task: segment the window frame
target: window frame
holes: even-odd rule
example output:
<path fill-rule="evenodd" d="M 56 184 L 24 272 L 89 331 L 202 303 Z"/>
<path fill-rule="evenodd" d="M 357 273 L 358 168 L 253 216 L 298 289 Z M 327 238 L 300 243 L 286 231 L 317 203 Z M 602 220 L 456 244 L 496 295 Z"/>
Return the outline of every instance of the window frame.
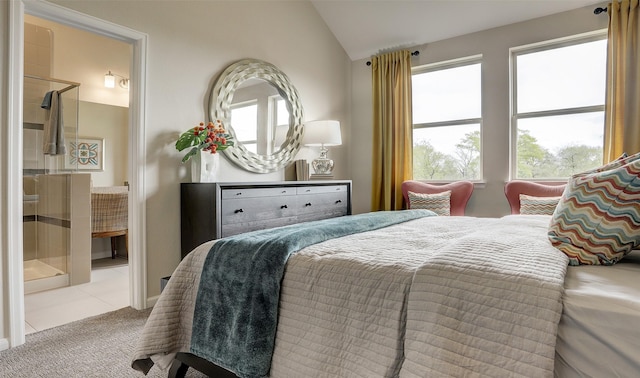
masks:
<path fill-rule="evenodd" d="M 521 178 L 517 177 L 517 154 L 518 120 L 525 119 L 599 112 L 605 112 L 605 97 L 602 105 L 593 105 L 538 111 L 534 111 L 518 113 L 517 108 L 518 100 L 517 93 L 517 56 L 527 54 L 550 50 L 592 42 L 607 39 L 607 29 L 603 29 L 561 38 L 538 42 L 531 44 L 509 48 L 510 70 L 509 76 L 510 84 L 510 96 L 509 153 L 509 180 L 517 180 L 552 183 L 563 183 L 567 182 L 568 178 L 557 177 L 553 178 Z M 606 75 L 605 71 L 602 75 Z"/>
<path fill-rule="evenodd" d="M 483 125 L 483 104 L 484 92 L 483 69 L 483 56 L 480 54 L 455 59 L 425 64 L 411 68 L 411 73 L 412 77 L 415 75 L 472 65 L 480 64 L 480 118 L 463 118 L 454 120 L 418 123 L 412 122 L 412 147 L 414 130 L 440 127 L 479 124 L 480 130 L 479 178 L 467 180 L 476 183 L 484 183 L 483 154 L 484 156 Z M 416 179 L 418 180 L 431 183 L 448 183 L 458 181 L 457 179 L 441 179 L 437 180 L 423 179 Z"/>

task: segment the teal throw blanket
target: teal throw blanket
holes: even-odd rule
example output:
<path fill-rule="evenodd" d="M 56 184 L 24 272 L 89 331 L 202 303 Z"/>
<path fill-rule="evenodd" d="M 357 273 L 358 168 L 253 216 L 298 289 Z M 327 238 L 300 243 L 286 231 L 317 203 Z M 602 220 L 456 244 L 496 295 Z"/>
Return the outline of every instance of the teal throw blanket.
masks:
<path fill-rule="evenodd" d="M 208 360 L 234 373 L 242 378 L 267 377 L 269 372 L 276 334 L 280 288 L 286 262 L 290 255 L 306 247 L 329 239 L 381 228 L 395 224 L 436 214 L 427 210 L 407 210 L 375 212 L 297 224 L 283 227 L 252 232 L 220 239 L 215 243 L 206 257 L 197 294 L 192 328 L 191 353 Z"/>

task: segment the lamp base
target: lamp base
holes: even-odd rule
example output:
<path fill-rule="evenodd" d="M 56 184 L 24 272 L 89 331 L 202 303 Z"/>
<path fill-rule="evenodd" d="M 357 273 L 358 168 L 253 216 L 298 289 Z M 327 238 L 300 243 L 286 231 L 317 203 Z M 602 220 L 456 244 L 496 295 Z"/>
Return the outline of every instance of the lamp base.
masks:
<path fill-rule="evenodd" d="M 334 167 L 334 163 L 332 159 L 327 158 L 327 154 L 328 150 L 326 148 L 322 147 L 321 151 L 320 156 L 312 161 L 312 166 L 316 174 L 323 175 L 328 175 L 332 173 Z"/>

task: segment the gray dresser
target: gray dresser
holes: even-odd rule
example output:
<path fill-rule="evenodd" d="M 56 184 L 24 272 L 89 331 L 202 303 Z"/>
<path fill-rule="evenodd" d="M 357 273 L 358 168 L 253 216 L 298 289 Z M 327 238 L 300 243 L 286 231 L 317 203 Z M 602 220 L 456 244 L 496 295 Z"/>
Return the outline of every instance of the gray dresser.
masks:
<path fill-rule="evenodd" d="M 251 183 L 181 183 L 181 253 L 183 257 L 197 246 L 207 241 L 250 231 L 281 226 L 308 221 L 337 217 L 351 214 L 351 180 L 334 180 L 330 181 L 294 181 Z"/>

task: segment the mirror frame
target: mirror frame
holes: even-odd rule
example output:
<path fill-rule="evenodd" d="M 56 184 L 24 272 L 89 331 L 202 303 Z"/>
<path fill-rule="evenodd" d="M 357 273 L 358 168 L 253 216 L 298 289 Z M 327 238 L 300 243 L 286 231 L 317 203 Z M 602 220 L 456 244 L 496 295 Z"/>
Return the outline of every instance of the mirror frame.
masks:
<path fill-rule="evenodd" d="M 240 167 L 248 171 L 258 173 L 268 173 L 278 171 L 291 162 L 300 148 L 303 131 L 303 108 L 297 91 L 285 74 L 272 64 L 258 59 L 243 59 L 227 67 L 218 78 L 210 94 L 209 105 L 209 121 L 221 120 L 227 132 L 233 136 L 236 144 L 232 147 L 224 150 L 223 153 L 233 162 Z M 242 144 L 237 142 L 235 132 L 230 121 L 231 115 L 231 105 L 235 91 L 244 81 L 253 78 L 263 79 L 276 87 L 285 101 L 289 112 L 289 127 L 285 141 L 279 150 L 270 155 L 261 155 L 248 150 Z"/>

